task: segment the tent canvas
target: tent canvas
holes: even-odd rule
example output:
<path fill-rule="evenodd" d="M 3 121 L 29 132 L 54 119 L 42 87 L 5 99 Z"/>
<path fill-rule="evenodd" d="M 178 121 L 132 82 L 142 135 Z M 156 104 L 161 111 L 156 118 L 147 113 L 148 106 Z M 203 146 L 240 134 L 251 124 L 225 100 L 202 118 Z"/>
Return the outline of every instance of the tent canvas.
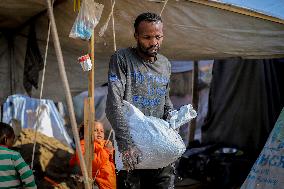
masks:
<path fill-rule="evenodd" d="M 284 27 L 282 18 L 283 14 L 283 1 L 274 1 L 272 5 L 265 4 L 268 8 L 274 6 L 277 2 L 277 12 L 268 14 L 276 17 L 268 17 L 278 20 L 278 22 L 258 18 L 207 5 L 201 0 L 188 1 L 183 0 L 179 1 L 168 1 L 162 16 L 165 24 L 165 41 L 160 52 L 172 60 L 210 59 L 240 56 L 245 57 L 284 57 Z M 22 82 L 27 39 L 30 20 L 35 22 L 38 42 L 41 52 L 45 51 L 46 40 L 48 25 L 47 15 L 45 14 L 46 6 L 44 1 L 31 0 L 24 2 L 20 0 L 1 0 L 0 5 L 0 76 L 1 88 L 0 95 L 1 103 L 9 94 L 24 93 Z M 76 63 L 77 57 L 88 52 L 88 42 L 72 39 L 68 37 L 71 28 L 76 17 L 71 0 L 55 0 L 54 11 L 68 77 L 72 94 L 76 94 L 87 89 L 87 74 L 82 72 L 80 66 Z M 133 37 L 133 22 L 138 13 L 149 11 L 160 12 L 164 1 L 136 0 L 117 1 L 114 10 L 116 35 L 118 48 L 136 46 Z M 105 6 L 101 20 L 95 30 L 95 61 L 96 65 L 95 80 L 97 86 L 106 82 L 107 78 L 108 62 L 110 56 L 113 52 L 113 43 L 111 27 L 110 25 L 102 38 L 97 35 L 100 28 L 106 21 L 111 7 L 110 1 L 97 0 Z M 63 99 L 63 91 L 59 78 L 58 67 L 53 45 L 51 40 L 47 60 L 47 68 L 43 93 L 43 97 L 58 101 Z M 256 11 L 269 12 L 256 7 L 253 11 L 241 8 L 242 11 L 262 15 Z M 232 2 L 224 1 L 206 1 L 218 6 Z M 33 90 L 33 97 L 38 97 L 39 90 Z M 249 0 L 254 7 L 261 3 Z"/>
<path fill-rule="evenodd" d="M 163 46 L 162 53 L 172 60 L 212 59 L 236 56 L 260 58 L 267 57 L 283 57 L 283 27 L 283 19 L 264 15 L 251 10 L 247 11 L 242 8 L 237 8 L 232 5 L 232 12 L 226 4 L 215 1 L 192 0 L 190 1 L 182 0 L 184 1 L 169 1 L 163 16 L 165 24 L 165 34 L 167 37 Z M 19 0 L 8 1 L 4 0 L 0 4 L 0 25 L 1 33 L 0 39 L 1 45 L 0 54 L 0 69 L 4 76 L 0 80 L 3 87 L 0 93 L 0 98 L 16 92 L 24 92 L 22 85 L 22 80 L 27 38 L 30 20 L 36 21 L 36 29 L 38 42 L 42 53 L 44 51 L 47 28 L 47 18 L 45 14 L 45 6 L 43 1 L 39 1 L 31 0 L 24 3 Z M 80 66 L 76 63 L 77 57 L 88 51 L 88 43 L 68 38 L 68 34 L 77 14 L 71 12 L 73 5 L 71 1 L 57 0 L 57 5 L 54 9 L 61 42 L 72 93 L 76 93 L 87 88 L 87 76 L 81 72 Z M 118 48 L 134 45 L 132 25 L 134 19 L 137 14 L 146 11 L 152 11 L 159 12 L 163 4 L 158 1 L 124 0 L 119 2 L 115 8 L 116 28 Z M 95 47 L 96 59 L 96 85 L 106 82 L 107 64 L 109 57 L 113 52 L 112 43 L 112 35 L 109 29 L 103 38 L 96 37 Z M 48 67 L 44 92 L 44 97 L 59 100 L 63 98 L 63 90 L 59 81 L 58 70 L 53 45 L 51 44 L 48 56 Z M 100 24 L 96 29 L 96 35 L 100 27 L 104 23 L 109 12 L 110 6 L 107 2 L 100 0 L 106 7 Z M 37 91 L 32 95 L 37 97 Z M 235 12 L 240 10 L 241 14 Z M 31 15 L 35 15 L 33 20 Z M 11 22 L 6 18 L 11 18 Z"/>

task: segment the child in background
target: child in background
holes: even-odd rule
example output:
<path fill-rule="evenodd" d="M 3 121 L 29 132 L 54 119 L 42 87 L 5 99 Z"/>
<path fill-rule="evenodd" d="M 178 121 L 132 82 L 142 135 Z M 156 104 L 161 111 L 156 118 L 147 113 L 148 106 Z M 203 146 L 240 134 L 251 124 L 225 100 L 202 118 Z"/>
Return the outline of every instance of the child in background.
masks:
<path fill-rule="evenodd" d="M 104 129 L 102 123 L 96 121 L 94 127 L 94 158 L 92 162 L 92 174 L 93 178 L 100 189 L 116 189 L 116 178 L 114 161 L 113 156 L 114 149 L 113 148 L 111 141 L 108 141 L 104 140 Z M 79 163 L 79 158 L 77 153 L 71 158 L 70 162 L 70 166 L 72 167 Z M 84 140 L 81 140 L 80 142 L 83 154 L 85 153 L 84 142 Z M 82 134 L 82 129 L 81 132 Z"/>
<path fill-rule="evenodd" d="M 11 126 L 5 123 L 0 122 L 0 188 L 19 188 L 24 187 L 22 188 L 36 189 L 37 187 L 35 183 L 34 176 L 31 170 L 22 157 L 19 153 L 13 150 L 9 149 L 13 145 L 15 136 L 13 129 Z"/>

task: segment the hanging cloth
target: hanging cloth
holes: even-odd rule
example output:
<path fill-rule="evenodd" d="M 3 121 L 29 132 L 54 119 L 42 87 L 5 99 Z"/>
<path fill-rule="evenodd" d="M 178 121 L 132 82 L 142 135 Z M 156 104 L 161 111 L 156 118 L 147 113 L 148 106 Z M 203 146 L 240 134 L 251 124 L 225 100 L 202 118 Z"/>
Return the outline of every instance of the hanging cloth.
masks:
<path fill-rule="evenodd" d="M 33 87 L 37 89 L 38 87 L 39 72 L 42 70 L 44 65 L 42 56 L 37 43 L 35 28 L 35 23 L 31 23 L 30 29 L 28 37 L 26 52 L 24 67 L 23 85 L 27 93 L 28 93 L 30 97 L 32 92 L 32 87 Z"/>

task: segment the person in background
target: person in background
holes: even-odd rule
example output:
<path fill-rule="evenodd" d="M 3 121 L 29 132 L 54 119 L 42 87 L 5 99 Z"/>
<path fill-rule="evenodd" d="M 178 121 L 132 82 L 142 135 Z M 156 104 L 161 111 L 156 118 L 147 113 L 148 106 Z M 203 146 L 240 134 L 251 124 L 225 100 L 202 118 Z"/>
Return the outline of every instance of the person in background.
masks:
<path fill-rule="evenodd" d="M 109 141 L 105 140 L 104 129 L 103 124 L 100 122 L 96 121 L 94 127 L 94 158 L 92 162 L 92 175 L 96 185 L 97 185 L 99 189 L 116 189 L 116 177 L 114 161 L 113 157 L 114 151 L 113 145 L 112 145 L 111 141 Z M 71 167 L 73 167 L 80 164 L 78 155 L 77 153 L 71 158 L 69 163 Z M 83 154 L 84 156 L 85 150 L 85 143 L 83 138 L 80 142 Z M 81 136 L 85 135 L 83 133 L 84 126 L 82 126 L 79 131 L 80 135 Z"/>
<path fill-rule="evenodd" d="M 139 15 L 134 22 L 134 35 L 137 45 L 135 48 L 131 47 L 119 50 L 110 58 L 108 77 L 108 92 L 106 110 L 107 117 L 113 129 L 114 129 L 119 152 L 121 152 L 123 164 L 127 171 L 120 171 L 118 175 L 118 188 L 162 188 L 164 189 L 173 188 L 174 174 L 174 169 L 172 165 L 159 169 L 136 169 L 136 165 L 142 160 L 142 154 L 133 141 L 130 135 L 129 127 L 125 120 L 122 109 L 124 99 L 136 107 L 147 116 L 153 116 L 161 119 L 168 120 L 170 116 L 169 114 L 173 109 L 171 101 L 169 97 L 169 85 L 171 70 L 171 65 L 168 59 L 164 56 L 158 53 L 164 37 L 163 30 L 163 23 L 160 16 L 154 13 L 147 12 Z"/>
<path fill-rule="evenodd" d="M 9 148 L 13 146 L 14 142 L 15 136 L 13 129 L 11 126 L 5 123 L 0 122 L 0 188 L 5 188 L 9 189 L 14 188 L 20 188 L 35 189 L 37 188 L 32 170 L 30 168 L 27 164 L 22 157 L 20 153 L 10 149 Z"/>

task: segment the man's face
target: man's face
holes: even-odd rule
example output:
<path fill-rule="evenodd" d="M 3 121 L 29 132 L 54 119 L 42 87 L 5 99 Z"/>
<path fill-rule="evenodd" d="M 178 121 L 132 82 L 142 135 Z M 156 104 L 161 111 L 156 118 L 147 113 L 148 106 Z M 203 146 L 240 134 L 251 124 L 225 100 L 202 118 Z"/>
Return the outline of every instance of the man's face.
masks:
<path fill-rule="evenodd" d="M 137 30 L 134 35 L 137 42 L 137 46 L 139 51 L 145 55 L 147 57 L 155 57 L 157 54 L 159 50 L 163 40 L 163 23 L 159 21 L 158 22 L 154 22 L 142 21 L 138 26 Z"/>

